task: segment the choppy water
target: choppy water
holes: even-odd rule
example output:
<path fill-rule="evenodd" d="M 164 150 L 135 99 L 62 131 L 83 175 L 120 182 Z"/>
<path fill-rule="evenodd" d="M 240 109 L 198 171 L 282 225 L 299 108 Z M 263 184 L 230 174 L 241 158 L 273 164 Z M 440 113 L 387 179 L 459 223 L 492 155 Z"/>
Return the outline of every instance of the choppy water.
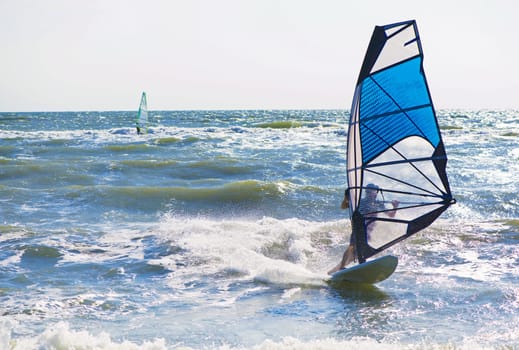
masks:
<path fill-rule="evenodd" d="M 0 113 L 0 349 L 173 349 L 183 347 L 197 349 L 373 349 L 421 348 L 426 349 L 519 348 L 519 111 L 438 111 L 449 159 L 448 172 L 457 202 L 433 226 L 389 250 L 401 260 L 393 277 L 373 287 L 333 289 L 324 282 L 327 270 L 337 263 L 349 237 L 350 225 L 345 212 L 338 209 L 345 186 L 346 111 L 158 111 L 149 113 L 154 125 L 148 135 L 136 135 L 131 112 Z"/>

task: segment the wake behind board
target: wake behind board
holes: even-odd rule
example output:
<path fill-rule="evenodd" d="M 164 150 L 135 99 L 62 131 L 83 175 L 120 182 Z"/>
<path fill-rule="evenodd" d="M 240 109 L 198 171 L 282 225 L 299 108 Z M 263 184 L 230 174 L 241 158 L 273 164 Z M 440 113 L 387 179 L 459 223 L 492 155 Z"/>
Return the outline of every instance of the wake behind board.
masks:
<path fill-rule="evenodd" d="M 339 283 L 344 282 L 353 283 L 372 284 L 377 283 L 386 279 L 395 271 L 398 263 L 398 258 L 394 256 L 388 255 L 348 268 L 343 269 L 331 275 L 330 283 Z"/>

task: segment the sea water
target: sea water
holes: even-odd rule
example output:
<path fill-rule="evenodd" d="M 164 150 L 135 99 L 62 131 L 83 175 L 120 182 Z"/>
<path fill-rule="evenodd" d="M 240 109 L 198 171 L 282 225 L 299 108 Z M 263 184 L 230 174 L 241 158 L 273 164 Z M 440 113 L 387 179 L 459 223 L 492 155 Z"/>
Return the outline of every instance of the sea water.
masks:
<path fill-rule="evenodd" d="M 351 227 L 347 213 L 339 208 L 346 185 L 345 156 L 348 112 L 340 110 L 261 111 L 151 111 L 149 133 L 137 136 L 134 124 L 135 112 L 0 113 L 0 349 L 428 349 L 519 348 L 519 111 L 465 110 L 440 110 L 438 116 L 449 160 L 447 169 L 456 203 L 428 228 L 387 251 L 399 257 L 399 267 L 389 279 L 371 287 L 333 288 L 326 283 L 326 272 L 338 262 L 347 243 Z"/>

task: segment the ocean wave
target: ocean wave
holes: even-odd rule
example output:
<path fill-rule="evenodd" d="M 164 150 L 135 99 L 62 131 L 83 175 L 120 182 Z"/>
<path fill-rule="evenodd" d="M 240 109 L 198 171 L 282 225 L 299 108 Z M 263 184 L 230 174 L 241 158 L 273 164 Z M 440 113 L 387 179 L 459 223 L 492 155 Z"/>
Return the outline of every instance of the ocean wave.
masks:
<path fill-rule="evenodd" d="M 2 157 L 0 157 L 0 165 L 8 165 L 13 162 L 13 159 L 6 158 Z"/>
<path fill-rule="evenodd" d="M 255 180 L 243 180 L 225 184 L 218 187 L 204 188 L 182 187 L 169 188 L 165 190 L 175 199 L 188 200 L 200 200 L 223 201 L 256 201 L 266 197 L 280 197 L 285 193 L 289 186 L 288 182 L 266 182 Z"/>
<path fill-rule="evenodd" d="M 129 160 L 120 160 L 120 164 L 131 167 L 138 168 L 152 169 L 157 168 L 166 168 L 177 165 L 179 161 L 173 160 L 168 160 L 146 159 L 131 159 Z M 117 166 L 112 165 L 112 169 Z"/>
<path fill-rule="evenodd" d="M 127 152 L 144 151 L 148 150 L 151 146 L 149 144 L 145 143 L 131 143 L 127 144 L 118 144 L 106 145 L 104 148 L 107 150 L 117 152 Z"/>
<path fill-rule="evenodd" d="M 508 137 L 519 137 L 519 133 L 517 132 L 505 132 L 507 133 L 502 133 L 501 136 Z"/>
<path fill-rule="evenodd" d="M 86 185 L 94 183 L 95 176 L 89 172 L 84 172 L 85 168 L 74 170 L 74 161 L 69 161 L 68 163 L 53 161 L 42 162 L 34 159 L 17 159 L 8 161 L 2 169 L 2 174 L 3 180 L 12 180 L 13 184 L 10 190 L 17 191 L 23 189 L 20 185 L 22 179 L 26 183 L 30 183 L 28 190 L 33 190 L 37 187 L 46 186 L 54 186 L 60 184 L 73 183 Z"/>
<path fill-rule="evenodd" d="M 440 125 L 440 129 L 443 130 L 462 130 L 463 128 L 462 126 L 448 125 Z"/>
<path fill-rule="evenodd" d="M 206 179 L 224 179 L 230 175 L 242 175 L 249 174 L 253 175 L 256 169 L 247 163 L 227 156 L 218 156 L 210 159 L 198 160 L 157 159 L 129 159 L 112 161 L 109 167 L 111 171 L 116 170 L 126 172 L 131 172 L 136 169 L 143 170 L 153 170 L 146 173 L 130 173 L 126 176 L 133 178 L 142 176 L 144 182 L 148 182 L 151 177 L 167 176 L 172 178 L 173 183 L 179 179 L 191 179 L 192 181 Z"/>
<path fill-rule="evenodd" d="M 286 129 L 309 128 L 329 128 L 333 129 L 338 128 L 345 129 L 344 124 L 336 122 L 316 121 L 308 120 L 304 121 L 298 120 L 279 120 L 275 121 L 271 121 L 253 124 L 252 126 L 253 128 L 274 129 Z"/>
<path fill-rule="evenodd" d="M 16 232 L 20 232 L 18 231 L 24 232 L 24 229 L 14 225 L 6 225 L 0 224 L 0 241 L 1 241 L 5 240 L 6 234 L 9 233 Z"/>
<path fill-rule="evenodd" d="M 284 286 L 291 285 L 303 285 L 324 286 L 325 271 L 334 264 L 340 253 L 334 258 L 320 252 L 329 249 L 331 245 L 335 245 L 336 239 L 344 242 L 347 238 L 346 233 L 348 225 L 344 220 L 329 222 L 319 222 L 296 219 L 278 219 L 267 217 L 258 220 L 246 219 L 221 220 L 208 218 L 191 218 L 169 213 L 161 221 L 157 233 L 164 239 L 171 240 L 172 245 L 184 247 L 183 255 L 187 263 L 185 268 L 192 268 L 202 263 L 205 273 L 227 270 L 240 271 L 246 278 L 262 283 Z M 161 258 L 161 264 L 176 266 L 176 255 Z M 335 250 L 329 250 L 334 254 Z"/>
<path fill-rule="evenodd" d="M 206 186 L 210 182 L 204 180 L 205 187 L 195 187 L 192 180 L 185 186 L 167 187 L 145 186 L 112 186 L 108 185 L 86 186 L 75 185 L 64 187 L 66 198 L 82 198 L 86 196 L 92 196 L 93 202 L 110 206 L 123 206 L 127 208 L 146 208 L 150 207 L 156 209 L 168 202 L 174 200 L 186 202 L 209 202 L 213 204 L 220 203 L 255 202 L 265 199 L 278 199 L 285 195 L 292 187 L 290 183 L 285 181 L 269 182 L 254 180 L 243 180 L 217 185 Z"/>
<path fill-rule="evenodd" d="M 182 139 L 177 137 L 165 137 L 161 138 L 158 138 L 153 140 L 153 144 L 154 143 L 158 145 L 165 145 L 174 144 L 179 142 L 183 140 Z"/>
<path fill-rule="evenodd" d="M 515 228 L 519 227 L 519 219 L 510 219 L 512 220 L 508 220 L 504 221 L 505 224 Z"/>
<path fill-rule="evenodd" d="M 304 123 L 299 121 L 291 120 L 288 120 L 284 121 L 274 121 L 262 123 L 255 124 L 255 127 L 262 128 L 282 129 L 297 128 L 304 126 Z"/>
<path fill-rule="evenodd" d="M 252 174 L 255 170 L 250 165 L 246 165 L 238 160 L 227 157 L 218 157 L 214 159 L 202 160 L 189 162 L 184 165 L 187 169 L 188 168 L 194 169 L 200 171 L 209 170 L 218 172 L 225 176 L 225 175 L 248 174 Z"/>
<path fill-rule="evenodd" d="M 0 156 L 0 160 L 6 160 L 6 158 L 3 158 L 10 154 L 15 153 L 13 152 L 17 151 L 17 147 L 9 145 L 1 145 L 0 148 L 0 154 L 3 156 Z"/>
<path fill-rule="evenodd" d="M 346 291 L 329 289 L 324 281 L 327 270 L 337 262 L 347 242 L 350 229 L 348 220 L 321 222 L 293 218 L 284 220 L 268 217 L 259 219 L 188 217 L 171 212 L 161 217 L 157 225 L 141 230 L 123 230 L 115 226 L 101 226 L 99 237 L 75 237 L 81 239 L 83 250 L 71 241 L 75 236 L 70 236 L 61 244 L 71 244 L 50 254 L 58 257 L 57 251 L 66 251 L 65 262 L 60 261 L 61 275 L 87 276 L 101 283 L 92 285 L 92 291 L 85 292 L 82 287 L 69 296 L 52 295 L 52 288 L 46 289 L 48 300 L 20 307 L 20 301 L 10 300 L 8 310 L 31 312 L 31 316 L 45 318 L 46 329 L 28 330 L 25 323 L 13 332 L 0 328 L 0 332 L 11 349 L 70 348 L 146 348 L 147 344 L 155 345 L 152 349 L 172 349 L 180 347 L 227 349 L 306 349 L 336 347 L 396 349 L 407 348 L 441 349 L 445 344 L 445 349 L 465 349 L 466 344 L 492 348 L 496 344 L 514 344 L 519 338 L 512 326 L 508 332 L 501 318 L 504 312 L 513 317 L 518 298 L 511 285 L 503 296 L 488 285 L 497 276 L 503 278 L 512 275 L 515 267 L 512 254 L 499 264 L 507 264 L 507 270 L 496 263 L 495 254 L 486 254 L 482 246 L 457 238 L 465 226 L 459 225 L 448 232 L 450 222 L 446 221 L 438 228 L 426 230 L 425 235 L 432 238 L 410 246 L 406 240 L 398 252 L 402 257 L 398 270 L 385 287 L 364 290 Z M 497 329 L 480 332 L 471 337 L 433 336 L 424 343 L 423 338 L 408 334 L 422 329 L 419 323 L 408 331 L 405 324 L 388 327 L 383 315 L 405 319 L 416 317 L 420 323 L 422 311 L 429 307 L 447 317 L 446 323 L 458 318 L 454 311 L 490 312 L 497 317 Z M 268 323 L 274 317 L 290 318 L 291 327 L 301 321 L 317 323 L 309 327 L 323 326 L 324 331 L 297 338 L 287 338 L 282 335 L 302 333 L 283 329 L 273 334 Z M 253 341 L 234 329 L 224 328 L 235 320 L 232 311 L 238 309 L 245 310 L 242 317 L 260 318 L 262 323 L 256 327 L 257 336 Z M 210 325 L 201 330 L 212 334 L 206 339 L 174 327 L 182 322 L 188 328 L 207 313 L 210 317 L 217 314 L 219 321 L 209 320 L 224 329 L 216 332 Z M 347 324 L 359 322 L 349 313 L 367 311 L 370 316 L 362 325 L 382 328 L 372 337 L 352 336 Z M 130 337 L 111 320 L 128 317 L 129 313 L 137 319 L 136 334 Z M 110 321 L 104 332 L 80 321 L 88 315 L 102 323 L 105 316 Z M 439 284 L 450 284 L 452 299 L 444 299 L 436 294 L 433 286 Z M 150 320 L 160 316 L 161 325 L 152 332 L 145 326 L 148 315 Z M 68 324 L 51 323 L 63 316 L 75 315 L 83 315 Z M 174 317 L 164 315 L 171 304 L 178 305 Z M 53 262 L 58 258 L 41 258 L 37 252 L 34 261 Z M 142 301 L 140 294 L 152 285 L 154 290 Z M 473 315 L 469 313 L 459 322 L 463 325 L 471 322 Z M 323 305 L 308 305 L 325 294 L 328 301 L 317 300 Z M 143 274 L 153 276 L 138 289 Z M 472 284 L 475 278 L 481 278 L 482 290 Z M 33 248 L 45 248 L 49 245 L 33 244 Z M 477 224 L 473 224 L 473 236 L 477 236 Z M 165 312 L 155 316 L 158 306 Z M 102 249 L 95 248 L 96 242 L 102 244 Z M 242 329 L 245 333 L 250 329 L 248 324 Z M 156 337 L 167 333 L 164 340 Z M 170 288 L 162 289 L 162 281 Z M 80 254 L 82 261 L 73 261 Z M 249 313 L 252 303 L 256 309 Z"/>
<path fill-rule="evenodd" d="M 41 334 L 32 337 L 24 335 L 12 337 L 12 332 L 17 326 L 15 322 L 3 321 L 0 325 L 0 345 L 1 349 L 20 350 L 53 349 L 144 350 L 192 350 L 201 348 L 211 350 L 316 350 L 327 350 L 348 349 L 369 350 L 373 349 L 382 350 L 409 350 L 418 348 L 424 350 L 484 350 L 506 348 L 514 348 L 518 339 L 517 335 L 512 334 L 502 335 L 503 338 L 509 337 L 497 346 L 493 345 L 488 339 L 484 339 L 484 335 L 496 338 L 489 330 L 480 335 L 465 337 L 461 341 L 440 343 L 432 340 L 424 340 L 412 343 L 406 342 L 382 341 L 365 336 L 354 336 L 349 339 L 329 337 L 322 337 L 307 335 L 300 338 L 289 336 L 276 340 L 267 338 L 256 344 L 250 345 L 228 344 L 224 341 L 219 344 L 201 342 L 200 346 L 191 345 L 191 341 L 181 340 L 174 342 L 168 342 L 163 338 L 157 338 L 150 340 L 134 341 L 113 339 L 107 331 L 93 332 L 86 330 L 72 329 L 68 323 L 63 321 L 47 326 Z"/>
<path fill-rule="evenodd" d="M 22 256 L 22 261 L 23 259 L 38 258 L 44 258 L 42 259 L 48 258 L 53 259 L 60 258 L 62 255 L 58 248 L 40 245 L 32 245 L 24 248 L 24 252 Z"/>
<path fill-rule="evenodd" d="M 127 341 L 119 341 L 112 340 L 111 336 L 106 332 L 102 332 L 94 334 L 84 330 L 72 330 L 67 322 L 59 322 L 46 328 L 42 333 L 36 336 L 30 337 L 25 336 L 12 338 L 11 333 L 13 328 L 17 328 L 15 323 L 3 321 L 0 325 L 0 348 L 14 350 L 59 349 L 87 349 L 134 350 L 165 350 L 170 349 L 166 344 L 165 339 L 157 339 L 150 341 L 135 342 Z"/>
<path fill-rule="evenodd" d="M 8 124 L 7 122 L 11 123 L 12 122 L 25 122 L 30 120 L 31 116 L 29 115 L 24 115 L 17 113 L 11 113 L 7 112 L 9 113 L 1 113 L 0 118 L 0 123 L 4 124 Z"/>
<path fill-rule="evenodd" d="M 345 188 L 344 156 L 347 119 L 343 112 L 313 111 L 165 111 L 152 135 L 135 135 L 134 112 L 54 113 L 32 115 L 23 123 L 5 121 L 0 132 L 0 219 L 1 264 L 4 286 L 0 287 L 4 316 L 0 322 L 0 348 L 18 349 L 77 348 L 89 349 L 176 348 L 180 347 L 233 349 L 378 348 L 465 349 L 488 345 L 489 349 L 519 345 L 515 322 L 519 300 L 516 286 L 518 246 L 517 159 L 517 112 L 446 112 L 439 117 L 449 161 L 449 179 L 457 202 L 428 228 L 385 251 L 399 257 L 399 266 L 392 277 L 366 293 L 338 290 L 326 284 L 326 272 L 338 262 L 350 238 L 351 226 L 347 213 L 338 209 Z M 5 320 L 21 322 L 13 328 L 3 328 Z M 429 323 L 437 326 L 432 334 L 425 328 Z M 69 322 L 60 327 L 58 320 Z"/>

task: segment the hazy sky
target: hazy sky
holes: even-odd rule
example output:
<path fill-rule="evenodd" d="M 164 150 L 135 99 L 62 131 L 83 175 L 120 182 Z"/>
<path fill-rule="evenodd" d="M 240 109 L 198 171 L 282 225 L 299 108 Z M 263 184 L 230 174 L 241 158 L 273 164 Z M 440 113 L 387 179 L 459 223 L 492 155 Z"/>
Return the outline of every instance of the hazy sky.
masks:
<path fill-rule="evenodd" d="M 0 0 L 0 111 L 131 110 L 137 110 L 141 92 L 146 90 L 150 110 L 205 109 L 280 109 L 332 108 L 349 109 L 357 76 L 374 26 L 416 18 L 425 54 L 424 66 L 436 108 L 519 108 L 519 4 L 516 0 L 434 0 L 429 1 L 405 0 L 144 0 Z"/>

